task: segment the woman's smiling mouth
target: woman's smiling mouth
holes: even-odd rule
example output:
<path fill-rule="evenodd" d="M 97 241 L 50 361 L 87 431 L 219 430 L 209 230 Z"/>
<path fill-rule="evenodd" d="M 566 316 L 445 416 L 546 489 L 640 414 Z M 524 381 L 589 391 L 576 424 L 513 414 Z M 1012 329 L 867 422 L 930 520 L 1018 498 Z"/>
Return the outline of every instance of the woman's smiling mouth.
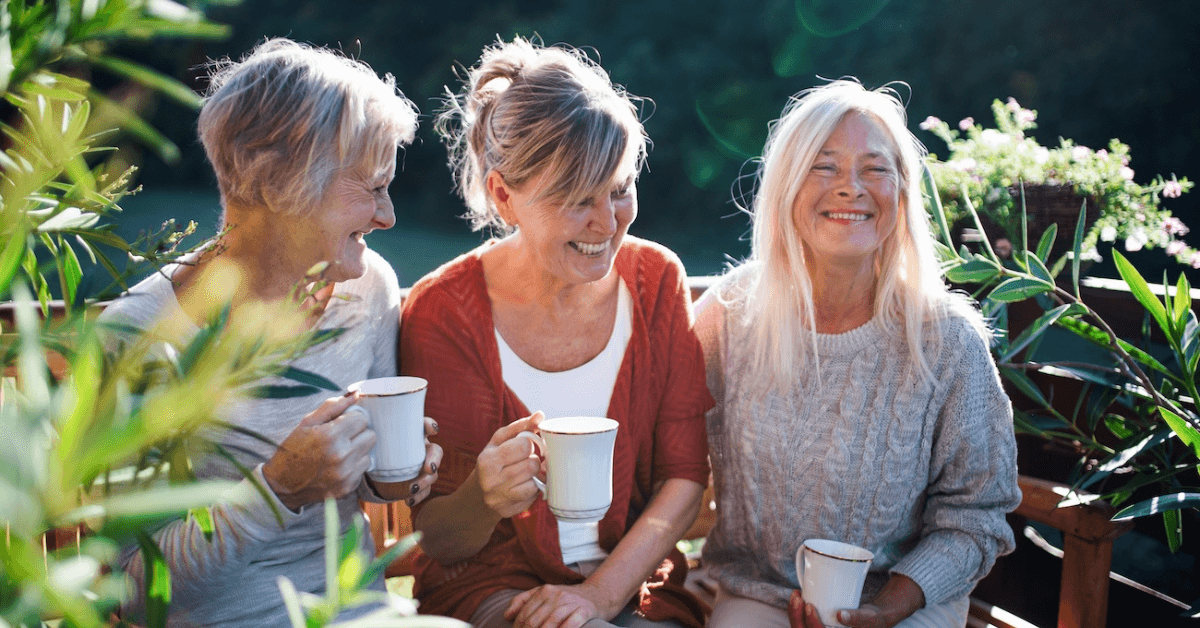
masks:
<path fill-rule="evenodd" d="M 610 244 L 611 240 L 607 240 L 600 243 L 590 243 L 574 241 L 568 243 L 574 249 L 584 255 L 593 256 L 604 252 Z"/>

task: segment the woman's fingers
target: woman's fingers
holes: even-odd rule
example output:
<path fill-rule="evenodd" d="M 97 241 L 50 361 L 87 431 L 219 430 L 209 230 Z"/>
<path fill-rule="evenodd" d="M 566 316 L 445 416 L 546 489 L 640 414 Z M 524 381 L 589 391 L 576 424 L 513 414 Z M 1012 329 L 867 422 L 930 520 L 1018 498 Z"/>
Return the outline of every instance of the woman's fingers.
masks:
<path fill-rule="evenodd" d="M 531 416 L 515 421 L 512 423 L 502 427 L 495 432 L 488 445 L 499 445 L 511 439 L 521 432 L 534 430 L 544 417 L 542 411 L 536 411 Z"/>

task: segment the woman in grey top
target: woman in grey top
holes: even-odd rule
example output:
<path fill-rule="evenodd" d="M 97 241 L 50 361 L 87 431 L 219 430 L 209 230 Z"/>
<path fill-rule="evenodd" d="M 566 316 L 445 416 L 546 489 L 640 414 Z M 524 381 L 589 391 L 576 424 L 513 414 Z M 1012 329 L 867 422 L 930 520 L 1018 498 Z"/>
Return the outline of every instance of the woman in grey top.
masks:
<path fill-rule="evenodd" d="M 291 365 L 321 375 L 344 387 L 363 378 L 395 376 L 400 297 L 396 275 L 384 260 L 365 245 L 364 235 L 396 223 L 388 187 L 395 174 L 397 148 L 413 140 L 417 112 L 395 87 L 392 76 L 381 78 L 366 65 L 331 51 L 274 38 L 261 44 L 240 61 L 217 64 L 198 124 L 200 138 L 218 179 L 223 209 L 221 234 L 195 255 L 144 280 L 104 311 L 105 320 L 156 332 L 169 342 L 188 343 L 211 312 L 230 303 L 234 319 L 266 315 L 275 331 L 288 334 L 287 303 L 316 263 L 328 262 L 320 278 L 329 282 L 301 304 L 308 316 L 297 328 L 345 329 L 345 333 L 302 354 Z M 221 405 L 219 412 L 225 421 L 266 437 L 278 447 L 230 430 L 212 436 L 253 473 L 245 479 L 232 463 L 214 454 L 195 460 L 197 477 L 241 480 L 211 508 L 213 532 L 206 535 L 193 518 L 176 520 L 153 534 L 171 569 L 170 626 L 291 626 L 277 582 L 286 575 L 300 592 L 320 594 L 325 590 L 323 499 L 336 497 L 343 531 L 362 515 L 357 501 L 419 500 L 429 494 L 442 450 L 427 443 L 424 474 L 409 482 L 373 484 L 365 474 L 375 436 L 362 412 L 350 412 L 356 392 L 327 398 L 321 394 L 285 399 L 256 399 Z M 126 619 L 137 620 L 143 609 L 144 564 L 135 547 L 121 553 L 119 565 L 134 580 L 133 595 L 122 607 Z M 361 549 L 373 553 L 374 546 L 368 534 Z M 371 585 L 384 597 L 381 577 Z"/>
<path fill-rule="evenodd" d="M 950 293 L 941 279 L 919 187 L 923 148 L 907 129 L 902 103 L 888 90 L 868 91 L 855 81 L 839 80 L 798 95 L 775 124 L 764 150 L 753 208 L 753 250 L 750 260 L 724 277 L 698 304 L 697 325 L 705 349 L 709 385 L 718 403 L 707 419 L 719 518 L 704 549 L 704 561 L 721 586 L 710 626 L 821 626 L 814 608 L 803 601 L 793 560 L 804 540 L 821 537 L 860 545 L 875 554 L 859 610 L 841 610 L 838 621 L 850 626 L 963 626 L 971 588 L 1014 543 L 1004 515 L 1019 503 L 1010 405 L 988 352 L 985 322 L 965 297 Z"/>

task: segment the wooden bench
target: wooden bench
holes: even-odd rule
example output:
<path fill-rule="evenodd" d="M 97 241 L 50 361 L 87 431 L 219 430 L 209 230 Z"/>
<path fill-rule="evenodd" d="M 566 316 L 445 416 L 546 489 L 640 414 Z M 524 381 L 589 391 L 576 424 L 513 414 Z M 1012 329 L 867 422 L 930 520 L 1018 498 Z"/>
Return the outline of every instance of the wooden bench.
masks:
<path fill-rule="evenodd" d="M 1062 628 L 1105 628 L 1113 540 L 1132 528 L 1132 522 L 1111 522 L 1113 508 L 1089 495 L 1073 495 L 1068 486 L 1021 475 L 1018 480 L 1024 496 L 1016 514 L 1060 530 L 1064 534 L 1063 563 L 1057 627 Z M 410 510 L 404 502 L 388 504 L 363 503 L 362 508 L 369 522 L 378 555 L 412 531 Z M 1033 625 L 973 597 L 968 625 L 974 628 L 1029 628 Z M 696 539 L 704 537 L 716 521 L 710 487 L 700 514 L 685 538 Z M 44 542 L 48 551 L 78 542 L 78 530 L 48 532 Z M 412 574 L 412 555 L 396 560 L 385 572 L 388 577 L 407 576 Z M 50 354 L 47 360 L 56 377 L 65 376 L 67 365 L 58 354 Z M 689 278 L 693 300 L 711 284 L 712 278 Z M 0 304 L 0 324 L 5 329 L 12 329 L 12 304 Z M 5 368 L 4 377 L 16 377 L 15 368 Z M 52 314 L 63 314 L 60 302 L 52 308 Z"/>

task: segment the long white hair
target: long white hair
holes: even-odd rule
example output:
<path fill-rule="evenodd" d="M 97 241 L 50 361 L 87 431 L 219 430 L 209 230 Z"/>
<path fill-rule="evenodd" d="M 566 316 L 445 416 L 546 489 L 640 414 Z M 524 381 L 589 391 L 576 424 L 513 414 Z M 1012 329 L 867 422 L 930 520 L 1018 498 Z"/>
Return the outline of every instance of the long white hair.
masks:
<path fill-rule="evenodd" d="M 812 283 L 806 259 L 806 246 L 795 225 L 792 208 L 802 185 L 823 145 L 846 114 L 857 112 L 874 118 L 892 141 L 898 166 L 900 194 L 897 216 L 876 253 L 874 317 L 888 335 L 904 335 L 909 352 L 924 377 L 932 377 L 929 356 L 940 350 L 940 333 L 926 334 L 927 325 L 953 312 L 967 318 L 982 336 L 987 332 L 981 316 L 962 295 L 951 293 L 942 281 L 919 185 L 925 149 L 907 128 L 904 106 L 892 89 L 868 90 L 854 80 L 842 79 L 801 92 L 789 100 L 781 118 L 772 124 L 758 170 L 758 188 L 750 209 L 753 227 L 752 252 L 747 263 L 760 265 L 740 296 L 744 301 L 757 368 L 780 384 L 794 381 L 799 371 L 819 367 Z"/>

